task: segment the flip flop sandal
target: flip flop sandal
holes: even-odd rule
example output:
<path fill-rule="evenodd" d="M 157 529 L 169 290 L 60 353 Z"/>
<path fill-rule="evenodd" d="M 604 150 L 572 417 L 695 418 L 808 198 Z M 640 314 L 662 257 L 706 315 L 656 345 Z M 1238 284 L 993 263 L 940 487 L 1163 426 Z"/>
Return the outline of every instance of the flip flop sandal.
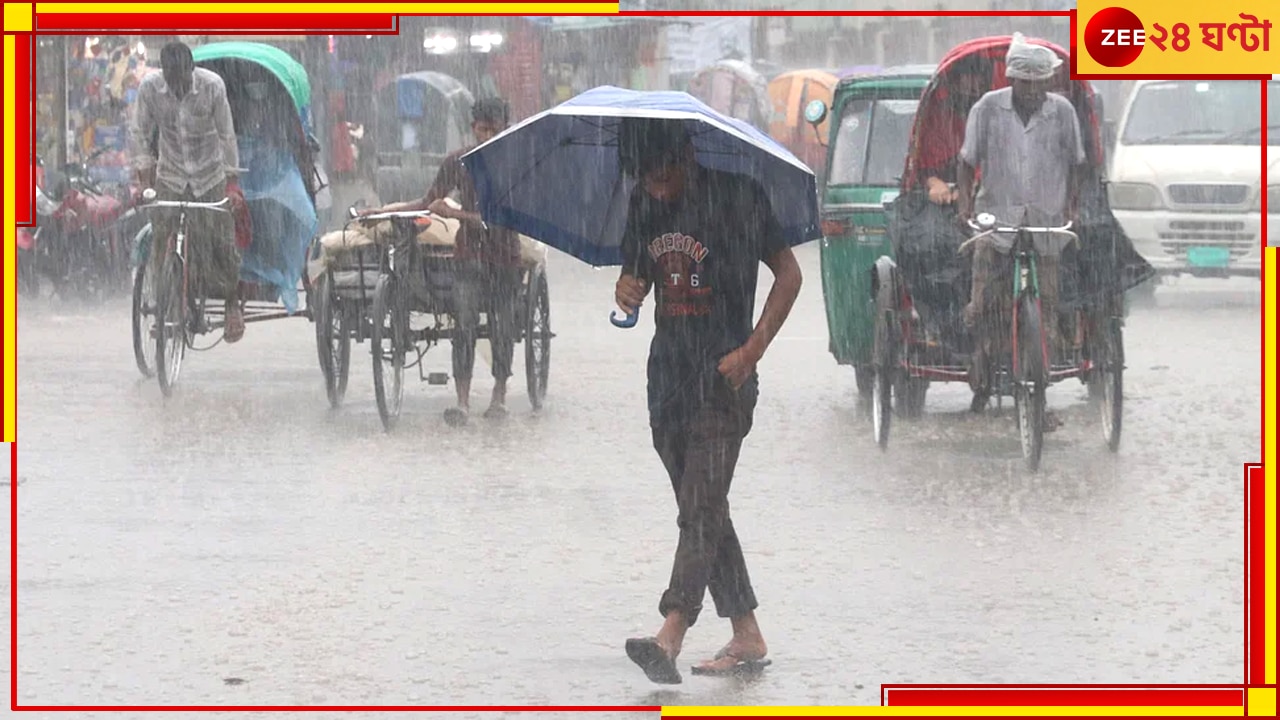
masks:
<path fill-rule="evenodd" d="M 655 637 L 627 639 L 625 646 L 627 656 L 642 669 L 649 680 L 658 684 L 682 684 L 682 677 L 674 661 L 658 643 Z"/>
<path fill-rule="evenodd" d="M 444 418 L 447 424 L 454 427 L 459 427 L 467 424 L 468 418 L 468 414 L 466 410 L 456 407 L 447 409 L 444 413 Z"/>
<path fill-rule="evenodd" d="M 692 666 L 691 670 L 693 675 L 712 677 L 732 677 L 755 676 L 761 674 L 765 668 L 772 664 L 771 659 L 743 660 L 723 650 L 715 655 L 715 661 L 727 658 L 734 660 L 734 664 L 724 668 L 709 668 L 702 666 Z"/>

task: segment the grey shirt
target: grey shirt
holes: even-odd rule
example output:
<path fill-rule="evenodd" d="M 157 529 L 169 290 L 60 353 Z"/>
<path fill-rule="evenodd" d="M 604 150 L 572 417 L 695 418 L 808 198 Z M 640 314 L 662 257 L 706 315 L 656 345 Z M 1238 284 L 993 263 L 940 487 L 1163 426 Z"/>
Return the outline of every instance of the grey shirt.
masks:
<path fill-rule="evenodd" d="M 130 151 L 135 169 L 146 170 L 156 165 L 156 181 L 176 191 L 189 191 L 196 196 L 204 195 L 239 167 L 237 144 L 224 81 L 215 72 L 196 67 L 191 91 L 180 101 L 170 92 L 161 72 L 155 72 L 144 78 L 138 89 L 136 109 L 130 132 Z M 150 139 L 158 127 L 158 163 L 150 151 Z"/>
<path fill-rule="evenodd" d="M 1013 107 L 1011 87 L 985 93 L 970 111 L 960 155 L 963 161 L 981 171 L 980 186 L 975 202 L 975 211 L 991 213 L 1002 223 L 1023 223 L 1035 226 L 1057 226 L 1065 222 L 1071 168 L 1086 161 L 1078 119 L 1071 103 L 1060 95 L 1051 93 L 1025 126 Z"/>

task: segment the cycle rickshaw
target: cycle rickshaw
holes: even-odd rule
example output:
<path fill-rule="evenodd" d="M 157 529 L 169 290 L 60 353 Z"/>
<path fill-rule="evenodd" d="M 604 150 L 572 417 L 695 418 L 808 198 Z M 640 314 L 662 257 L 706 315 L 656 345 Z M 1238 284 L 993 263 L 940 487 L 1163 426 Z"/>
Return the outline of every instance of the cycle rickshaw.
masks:
<path fill-rule="evenodd" d="M 350 220 L 342 230 L 328 233 L 313 244 L 310 266 L 319 356 L 331 406 L 337 408 L 343 401 L 350 369 L 351 341 L 370 343 L 376 404 L 385 430 L 390 433 L 397 423 L 403 402 L 405 372 L 417 368 L 420 380 L 436 385 L 448 384 L 448 373 L 426 373 L 424 358 L 432 347 L 453 337 L 453 244 L 459 222 L 424 211 L 380 213 Z M 551 332 L 545 246 L 521 235 L 521 280 L 517 303 L 515 343 L 523 343 L 528 398 L 535 411 L 542 407 L 549 377 Z M 481 308 L 486 317 L 477 329 L 477 341 L 491 337 L 487 309 Z"/>
<path fill-rule="evenodd" d="M 241 166 L 238 182 L 246 203 L 237 223 L 237 242 L 242 252 L 240 282 L 245 324 L 289 317 L 310 317 L 309 309 L 299 312 L 299 281 L 307 293 L 307 279 L 303 276 L 307 250 L 318 229 L 316 197 L 324 185 L 317 165 L 318 143 L 310 133 L 310 85 L 304 68 L 283 50 L 264 44 L 245 42 L 221 42 L 193 48 L 195 64 L 219 74 L 225 82 L 236 133 Z M 153 242 L 150 224 L 139 233 L 135 256 L 132 318 L 135 359 L 143 376 L 157 375 L 162 392 L 168 397 L 175 387 L 186 350 L 211 350 L 219 341 L 197 348 L 197 337 L 222 330 L 226 319 L 221 296 L 191 284 L 185 254 L 187 216 L 200 212 L 232 212 L 229 200 L 211 204 L 154 202 L 154 191 L 146 192 L 144 208 L 169 207 L 180 213 L 177 233 L 159 243 Z M 148 258 L 153 245 L 166 254 L 156 278 Z"/>
<path fill-rule="evenodd" d="M 1123 401 L 1123 293 L 1144 275 L 1124 249 L 1132 250 L 1107 205 L 1101 136 L 1093 89 L 1088 82 L 1068 79 L 1068 52 L 1047 42 L 1031 40 L 1048 47 L 1063 58 L 1057 90 L 1072 102 L 1081 126 L 1089 173 L 1082 190 L 1077 225 L 1052 228 L 1011 227 L 988 215 L 971 222 L 968 231 L 1011 238 L 1012 282 L 1002 279 L 996 289 L 1002 300 L 996 334 L 1002 336 L 990 372 L 995 399 L 1014 398 L 1023 456 L 1030 471 L 1039 469 L 1045 421 L 1045 393 L 1049 385 L 1073 378 L 1086 385 L 1100 408 L 1104 441 L 1112 453 L 1119 447 Z M 974 240 L 957 224 L 954 207 L 931 204 L 927 196 L 923 158 L 928 143 L 947 142 L 946 135 L 955 133 L 955 110 L 946 108 L 946 91 L 952 71 L 963 61 L 983 60 L 990 70 L 991 90 L 1005 86 L 1004 61 L 1011 37 L 993 37 L 966 42 L 947 53 L 922 95 L 914 124 L 899 196 L 887 205 L 893 256 L 881 255 L 870 270 L 871 298 L 874 308 L 872 410 L 875 440 L 887 449 L 893 406 L 903 418 L 920 415 L 930 382 L 968 382 L 975 339 L 963 328 L 962 311 L 970 296 L 971 257 L 963 253 Z M 1037 236 L 1061 239 L 1057 318 L 1040 318 Z M 1051 349 L 1046 338 L 1047 322 L 1059 322 L 1065 347 Z M 959 148 L 962 137 L 949 139 L 955 152 Z"/>

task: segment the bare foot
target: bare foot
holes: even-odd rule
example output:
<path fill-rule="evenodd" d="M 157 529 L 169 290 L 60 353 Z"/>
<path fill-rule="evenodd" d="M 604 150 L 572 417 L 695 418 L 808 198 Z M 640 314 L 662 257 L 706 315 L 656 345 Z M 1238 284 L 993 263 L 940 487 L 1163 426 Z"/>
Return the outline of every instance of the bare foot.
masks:
<path fill-rule="evenodd" d="M 224 337 L 225 341 L 229 344 L 237 343 L 245 334 L 245 323 L 242 304 L 238 301 L 227 300 L 226 305 L 225 314 Z"/>

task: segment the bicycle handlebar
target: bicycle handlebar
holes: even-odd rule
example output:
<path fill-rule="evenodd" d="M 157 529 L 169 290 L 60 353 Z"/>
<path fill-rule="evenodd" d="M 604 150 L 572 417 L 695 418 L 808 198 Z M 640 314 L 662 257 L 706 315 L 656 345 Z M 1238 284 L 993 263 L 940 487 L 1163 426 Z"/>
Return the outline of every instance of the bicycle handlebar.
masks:
<path fill-rule="evenodd" d="M 967 222 L 969 227 L 980 232 L 967 240 L 958 247 L 957 252 L 962 252 L 972 244 L 978 240 L 997 233 L 1010 233 L 1027 232 L 1031 233 L 1064 235 L 1070 237 L 1071 242 L 1078 242 L 1078 235 L 1071 230 L 1073 223 L 1069 221 L 1064 225 L 1059 227 L 1003 226 L 997 225 L 994 217 L 985 213 L 979 216 L 979 221 L 970 218 Z"/>
<path fill-rule="evenodd" d="M 435 217 L 435 214 L 427 210 L 415 211 L 401 211 L 376 213 L 365 215 L 358 215 L 354 207 L 349 209 L 349 215 L 348 224 L 353 221 L 366 222 L 375 222 L 387 219 L 404 218 L 411 218 L 415 219 L 425 217 Z"/>
<path fill-rule="evenodd" d="M 217 202 L 198 202 L 191 200 L 155 200 L 156 191 L 149 187 L 142 191 L 142 199 L 147 201 L 147 205 L 141 205 L 137 208 L 143 210 L 154 208 L 176 208 L 180 209 L 195 208 L 203 210 L 215 210 L 221 213 L 229 213 L 224 207 L 230 201 L 230 197 L 225 197 Z"/>

